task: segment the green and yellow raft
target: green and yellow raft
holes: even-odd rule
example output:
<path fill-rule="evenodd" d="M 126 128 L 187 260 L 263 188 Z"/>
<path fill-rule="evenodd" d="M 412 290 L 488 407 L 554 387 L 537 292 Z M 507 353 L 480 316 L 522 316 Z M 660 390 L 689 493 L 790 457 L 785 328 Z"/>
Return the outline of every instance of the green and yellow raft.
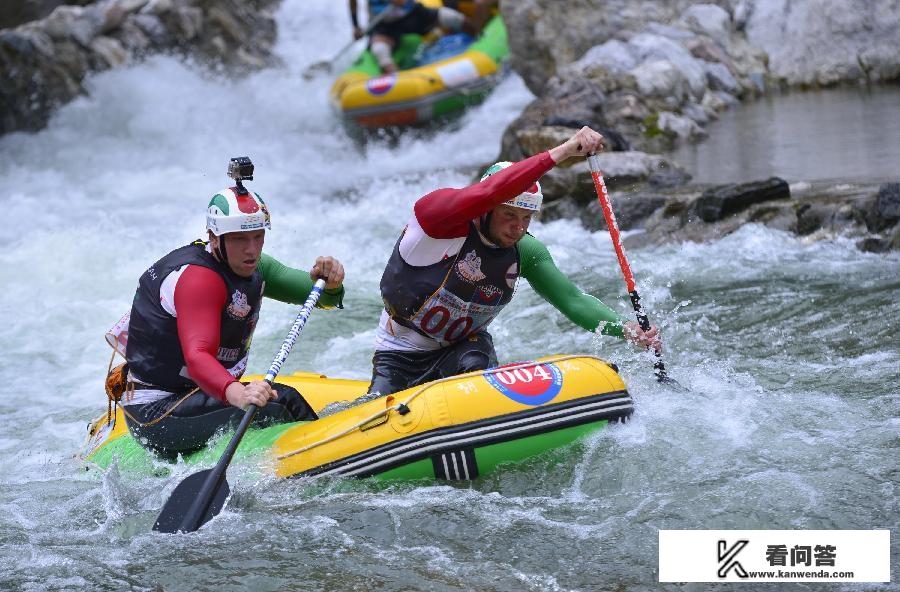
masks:
<path fill-rule="evenodd" d="M 330 91 L 331 105 L 344 121 L 365 128 L 415 125 L 460 112 L 467 106 L 481 102 L 500 79 L 509 53 L 506 28 L 498 13 L 488 21 L 477 40 L 467 40 L 461 35 L 447 35 L 437 38 L 408 35 L 403 36 L 393 56 L 399 70 L 396 74 L 383 75 L 373 54 L 368 50 L 364 51 L 351 66 L 336 79 Z M 442 6 L 441 0 L 419 0 L 425 5 L 435 8 Z M 465 11 L 467 6 L 461 4 L 460 8 Z"/>
<path fill-rule="evenodd" d="M 517 461 L 569 443 L 610 423 L 625 421 L 633 413 L 633 402 L 615 368 L 599 358 L 582 355 L 553 356 L 444 379 L 351 406 L 346 405 L 365 394 L 367 382 L 334 378 L 302 372 L 277 379 L 298 389 L 318 413 L 328 407 L 342 409 L 312 422 L 298 422 L 247 431 L 235 459 L 251 460 L 280 477 L 325 475 L 364 477 L 375 476 L 383 480 L 414 479 L 469 480 L 489 473 L 502 463 Z M 121 469 L 148 470 L 159 463 L 129 434 L 121 408 L 112 417 L 102 416 L 92 423 L 81 458 L 104 469 L 116 462 Z M 215 447 L 186 457 L 186 463 L 213 464 L 219 452 Z M 227 439 L 221 437 L 218 448 L 223 448 Z"/>

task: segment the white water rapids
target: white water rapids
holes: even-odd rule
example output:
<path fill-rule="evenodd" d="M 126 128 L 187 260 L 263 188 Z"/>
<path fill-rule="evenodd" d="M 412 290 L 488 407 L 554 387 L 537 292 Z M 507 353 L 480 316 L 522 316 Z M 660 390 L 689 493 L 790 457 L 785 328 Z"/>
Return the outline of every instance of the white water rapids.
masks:
<path fill-rule="evenodd" d="M 285 263 L 308 268 L 319 253 L 337 256 L 347 266 L 346 310 L 314 313 L 283 371 L 314 370 L 335 376 L 368 378 L 383 266 L 416 198 L 436 187 L 464 185 L 497 154 L 501 133 L 533 97 L 514 75 L 447 131 L 403 137 L 397 146 L 374 142 L 360 148 L 345 133 L 327 105 L 328 77 L 305 82 L 300 75 L 308 64 L 331 55 L 350 37 L 344 3 L 287 0 L 279 12 L 279 52 L 286 66 L 229 82 L 165 56 L 92 78 L 89 95 L 63 107 L 43 132 L 0 137 L 3 224 L 0 228 L 0 344 L 0 412 L 0 588 L 14 590 L 353 590 L 656 590 L 658 528 L 896 529 L 900 374 L 900 254 L 863 254 L 847 239 L 813 242 L 752 225 L 712 244 L 676 244 L 628 254 L 651 318 L 662 324 L 670 373 L 691 389 L 686 395 L 663 389 L 652 378 L 652 360 L 611 338 L 596 338 L 569 323 L 524 284 L 492 330 L 502 363 L 553 353 L 589 352 L 617 362 L 637 403 L 634 419 L 585 442 L 466 485 L 404 484 L 389 486 L 276 481 L 238 468 L 228 475 L 236 494 L 224 513 L 196 535 L 162 536 L 148 532 L 157 512 L 187 468 L 168 477 L 129 479 L 125 474 L 85 472 L 73 458 L 85 435 L 85 424 L 107 408 L 101 383 L 109 354 L 102 335 L 129 307 L 139 273 L 164 253 L 202 235 L 206 202 L 227 180 L 224 173 L 229 157 L 250 154 L 258 177 L 249 185 L 265 197 L 274 218 L 265 249 Z M 607 233 L 589 233 L 574 220 L 533 225 L 561 268 L 582 288 L 627 313 L 624 287 Z M 297 308 L 268 301 L 254 343 L 251 371 L 265 371 Z M 820 178 L 812 168 L 795 182 Z"/>

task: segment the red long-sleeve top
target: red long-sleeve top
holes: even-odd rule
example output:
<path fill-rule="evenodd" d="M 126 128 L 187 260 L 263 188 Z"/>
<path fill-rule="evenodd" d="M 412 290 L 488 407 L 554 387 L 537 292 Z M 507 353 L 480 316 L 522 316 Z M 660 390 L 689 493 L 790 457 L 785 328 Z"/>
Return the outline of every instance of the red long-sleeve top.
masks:
<path fill-rule="evenodd" d="M 551 169 L 555 164 L 548 152 L 543 152 L 498 171 L 483 181 L 461 189 L 449 188 L 438 189 L 419 199 L 414 206 L 414 214 L 419 224 L 429 237 L 437 239 L 449 239 L 467 236 L 469 223 L 501 204 L 519 195 L 532 187 L 537 179 Z"/>
<path fill-rule="evenodd" d="M 221 324 L 221 316 L 227 302 L 227 293 L 225 283 L 219 274 L 211 269 L 197 265 L 188 265 L 178 279 L 174 292 L 175 307 L 177 311 L 177 331 L 189 375 L 203 392 L 226 403 L 225 391 L 229 384 L 238 381 L 222 365 L 216 358 L 219 348 Z"/>

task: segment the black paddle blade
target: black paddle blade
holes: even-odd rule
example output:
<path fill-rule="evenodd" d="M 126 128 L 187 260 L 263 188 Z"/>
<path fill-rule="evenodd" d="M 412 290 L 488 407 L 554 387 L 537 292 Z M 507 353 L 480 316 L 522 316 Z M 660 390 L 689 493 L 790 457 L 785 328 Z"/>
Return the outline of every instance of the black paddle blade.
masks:
<path fill-rule="evenodd" d="M 219 513 L 223 507 L 230 493 L 230 488 L 224 477 L 220 480 L 211 495 L 200 495 L 209 476 L 214 469 L 209 469 L 192 474 L 181 482 L 173 491 L 170 497 L 162 509 L 152 529 L 164 533 L 191 532 L 195 531 Z M 205 504 L 209 499 L 207 508 L 194 508 L 195 504 Z"/>

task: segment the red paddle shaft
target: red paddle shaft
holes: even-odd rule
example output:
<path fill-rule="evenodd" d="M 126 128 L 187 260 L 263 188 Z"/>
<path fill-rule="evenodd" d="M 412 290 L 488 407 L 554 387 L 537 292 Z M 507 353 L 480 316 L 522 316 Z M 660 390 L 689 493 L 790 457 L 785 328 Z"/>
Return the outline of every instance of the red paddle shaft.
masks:
<path fill-rule="evenodd" d="M 600 205 L 610 233 L 618 261 L 624 277 L 637 320 L 642 330 L 647 331 L 651 327 L 648 318 L 642 308 L 639 295 L 636 288 L 634 277 L 622 246 L 620 234 L 614 213 L 612 209 L 609 196 L 599 165 L 599 159 L 597 155 L 589 155 L 588 161 Z M 660 352 L 656 352 L 657 360 L 654 366 L 658 380 L 662 382 L 668 379 L 663 361 Z"/>

